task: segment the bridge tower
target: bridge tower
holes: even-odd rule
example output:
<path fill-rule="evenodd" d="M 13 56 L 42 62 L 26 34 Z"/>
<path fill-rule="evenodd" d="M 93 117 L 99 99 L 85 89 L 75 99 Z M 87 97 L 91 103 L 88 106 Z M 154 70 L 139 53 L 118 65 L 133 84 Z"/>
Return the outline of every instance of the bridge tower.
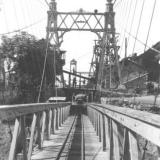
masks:
<path fill-rule="evenodd" d="M 119 59 L 118 52 L 119 46 L 117 46 L 117 43 L 115 27 L 115 13 L 113 10 L 113 5 L 112 0 L 107 0 L 106 8 L 106 12 L 104 14 L 105 17 L 104 30 L 102 38 L 101 38 L 96 41 L 95 40 L 95 45 L 93 50 L 93 54 L 90 71 L 94 73 L 94 75 L 93 75 L 97 82 L 96 87 L 100 92 L 103 85 L 101 84 L 105 83 L 109 78 L 109 85 L 111 88 L 111 72 L 108 76 L 110 77 L 106 77 L 106 69 L 107 70 L 106 66 L 109 66 L 113 64 L 116 66 L 117 71 L 118 75 L 117 75 L 119 80 L 119 84 L 121 84 L 121 75 L 119 63 Z M 104 87 L 105 89 L 105 84 Z"/>
<path fill-rule="evenodd" d="M 73 58 L 70 62 L 70 73 L 72 73 L 76 74 L 77 72 L 77 61 L 74 59 Z M 76 76 L 73 76 L 73 79 L 71 79 L 71 75 L 69 75 L 69 86 L 71 86 L 70 82 L 71 83 L 72 80 L 72 86 L 75 87 L 76 87 Z"/>
<path fill-rule="evenodd" d="M 51 0 L 48 13 L 47 34 L 47 39 L 54 44 L 54 47 L 57 52 L 60 52 L 60 47 L 63 41 L 63 38 L 64 34 L 70 31 L 89 31 L 96 34 L 98 38 L 98 53 L 96 49 L 95 48 L 94 52 L 97 52 L 93 58 L 93 64 L 96 59 L 96 67 L 92 65 L 92 70 L 94 70 L 94 75 L 96 75 L 96 89 L 100 91 L 101 91 L 102 87 L 102 84 L 105 79 L 104 73 L 105 67 L 105 66 L 110 64 L 112 58 L 113 63 L 115 63 L 117 67 L 119 80 L 121 83 L 121 77 L 119 68 L 118 57 L 118 47 L 116 43 L 115 23 L 114 22 L 115 13 L 113 10 L 113 0 L 106 0 L 107 2 L 106 7 L 106 11 L 103 13 L 101 13 L 96 10 L 93 11 L 95 12 L 87 12 L 83 9 L 79 9 L 79 11 L 73 12 L 58 12 L 57 9 L 57 4 L 55 0 Z"/>

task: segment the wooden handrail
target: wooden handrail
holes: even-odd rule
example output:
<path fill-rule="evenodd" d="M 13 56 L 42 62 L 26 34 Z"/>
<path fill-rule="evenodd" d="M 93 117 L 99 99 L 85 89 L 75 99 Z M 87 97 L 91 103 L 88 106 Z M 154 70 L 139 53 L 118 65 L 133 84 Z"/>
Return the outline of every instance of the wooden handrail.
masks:
<path fill-rule="evenodd" d="M 0 106 L 0 120 L 15 121 L 14 130 L 13 132 L 11 145 L 8 159 L 13 160 L 17 159 L 17 154 L 19 151 L 17 149 L 17 145 L 21 144 L 22 146 L 22 153 L 19 154 L 23 157 L 20 158 L 20 159 L 29 160 L 31 159 L 33 148 L 34 143 L 38 143 L 37 144 L 39 149 L 43 146 L 43 143 L 44 139 L 49 139 L 51 134 L 55 132 L 55 129 L 59 129 L 62 123 L 66 120 L 69 115 L 70 106 L 71 102 L 62 102 L 58 103 L 36 103 L 28 104 L 8 105 L 4 105 Z M 37 131 L 37 141 L 35 142 L 35 135 Z M 29 120 L 28 122 L 26 121 Z"/>
<path fill-rule="evenodd" d="M 137 134 L 138 135 L 142 136 L 145 140 L 150 142 L 157 146 L 157 151 L 160 157 L 159 149 L 160 147 L 160 115 L 157 115 L 152 113 L 136 110 L 129 108 L 125 108 L 112 105 L 104 104 L 96 104 L 92 103 L 94 104 L 88 104 L 88 115 L 95 129 L 99 136 L 100 136 L 101 132 L 103 132 L 103 144 L 102 148 L 106 150 L 108 158 L 113 157 L 110 159 L 120 159 L 120 157 L 125 160 L 139 160 L 139 156 L 144 157 L 145 151 L 144 151 L 142 156 L 140 153 L 138 145 L 139 143 L 139 138 L 137 138 Z M 121 142 L 123 144 L 120 144 L 120 140 Z M 120 155 L 120 151 L 121 149 L 121 153 Z M 98 127 L 101 126 L 101 128 Z M 98 118 L 101 117 L 100 119 Z"/>
<path fill-rule="evenodd" d="M 62 102 L 60 103 L 37 103 L 25 104 L 9 105 L 1 105 L 0 108 L 0 119 L 3 120 L 8 120 L 13 119 L 20 116 L 24 115 L 31 114 L 38 112 L 59 107 L 63 107 L 64 106 L 72 104 L 69 102 Z"/>

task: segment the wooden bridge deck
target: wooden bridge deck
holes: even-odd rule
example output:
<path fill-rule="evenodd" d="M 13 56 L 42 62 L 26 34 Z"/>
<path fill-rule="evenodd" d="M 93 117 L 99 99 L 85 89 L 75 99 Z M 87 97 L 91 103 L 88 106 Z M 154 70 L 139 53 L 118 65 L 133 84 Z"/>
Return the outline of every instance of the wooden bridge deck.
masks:
<path fill-rule="evenodd" d="M 74 120 L 74 116 L 70 116 L 61 127 L 60 127 L 58 131 L 57 129 L 55 134 L 51 134 L 50 139 L 43 142 L 43 146 L 41 150 L 35 150 L 32 155 L 31 159 L 34 160 L 55 160 L 59 159 L 62 160 L 66 159 L 71 160 L 78 160 L 82 159 L 89 160 L 100 160 L 105 159 L 106 154 L 107 153 L 102 151 L 102 142 L 99 142 L 99 139 L 90 121 L 87 116 L 83 115 L 79 115 L 75 123 L 75 127 L 73 127 L 69 136 L 64 146 L 65 141 L 72 124 Z M 82 130 L 84 134 L 82 135 Z M 84 120 L 83 121 L 83 122 L 80 121 Z M 60 152 L 61 149 L 61 154 Z"/>

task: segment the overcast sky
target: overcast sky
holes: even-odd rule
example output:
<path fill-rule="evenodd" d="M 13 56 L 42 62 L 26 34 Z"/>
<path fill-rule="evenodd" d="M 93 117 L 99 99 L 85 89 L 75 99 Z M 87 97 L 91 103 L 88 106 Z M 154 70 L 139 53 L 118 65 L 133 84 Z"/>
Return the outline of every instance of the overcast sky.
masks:
<path fill-rule="evenodd" d="M 46 29 L 47 13 L 48 7 L 45 2 L 45 0 L 0 0 L 1 11 L 0 14 L 1 23 L 0 28 L 0 34 L 13 31 L 25 27 L 30 27 L 25 30 L 39 38 L 46 37 Z M 69 70 L 69 63 L 72 58 L 78 60 L 78 69 L 81 71 L 89 71 L 89 68 L 93 51 L 94 40 L 98 38 L 93 33 L 87 32 L 69 32 L 64 37 L 64 42 L 61 48 L 67 51 L 66 58 L 66 64 L 65 68 Z M 138 0 L 136 12 L 134 19 L 133 18 L 133 14 L 135 4 L 136 0 L 117 0 L 115 5 L 116 15 L 116 29 L 117 33 L 122 33 L 119 36 L 119 44 L 124 46 L 123 39 L 125 37 L 129 38 L 128 51 L 128 55 L 133 53 L 134 39 L 127 36 L 129 35 L 123 33 L 124 27 L 129 33 L 130 29 L 132 35 L 136 35 L 137 28 L 143 0 Z M 98 9 L 99 12 L 104 12 L 105 8 L 106 0 L 57 0 L 57 5 L 58 11 L 76 11 L 82 8 L 86 11 L 94 11 L 94 9 Z M 138 39 L 145 43 L 146 38 L 153 6 L 155 0 L 145 0 L 145 4 L 144 7 L 140 26 L 138 34 Z M 148 45 L 151 46 L 160 40 L 160 11 L 159 13 L 160 5 L 160 1 L 157 0 L 156 7 L 154 15 L 153 23 L 152 23 Z M 137 52 L 139 54 L 143 52 L 144 46 L 138 42 L 136 42 L 134 52 Z M 122 49 L 120 57 L 124 57 L 124 49 Z M 133 25 L 132 30 L 131 25 L 132 19 L 133 19 Z M 130 11 L 128 10 L 130 6 Z"/>

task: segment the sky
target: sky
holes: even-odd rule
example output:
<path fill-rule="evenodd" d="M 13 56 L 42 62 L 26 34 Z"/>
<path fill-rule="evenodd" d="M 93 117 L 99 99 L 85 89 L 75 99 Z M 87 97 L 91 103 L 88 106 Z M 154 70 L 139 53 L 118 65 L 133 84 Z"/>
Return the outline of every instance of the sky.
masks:
<path fill-rule="evenodd" d="M 46 34 L 47 14 L 48 7 L 45 2 L 45 0 L 0 0 L 0 17 L 1 21 L 0 30 L 0 37 L 5 33 L 14 31 L 20 29 L 25 28 L 24 30 L 34 35 L 38 38 L 45 38 Z M 117 0 L 115 4 L 115 8 L 116 14 L 115 18 L 116 24 L 116 30 L 118 41 L 118 45 L 122 46 L 119 52 L 122 59 L 124 56 L 124 37 L 128 37 L 128 50 L 127 54 L 130 55 L 134 52 L 136 52 L 139 54 L 143 53 L 144 49 L 144 45 L 138 42 L 135 42 L 134 38 L 123 32 L 126 30 L 135 36 L 137 31 L 143 0 L 138 0 L 137 7 L 135 11 L 135 15 L 133 18 L 134 8 L 136 0 Z M 64 35 L 64 41 L 61 49 L 66 50 L 66 64 L 64 68 L 69 71 L 69 66 L 70 60 L 75 59 L 78 61 L 77 66 L 79 71 L 89 71 L 91 60 L 93 54 L 93 50 L 94 40 L 98 39 L 95 34 L 88 32 L 70 32 Z M 58 11 L 76 11 L 82 8 L 86 11 L 93 12 L 95 8 L 100 12 L 104 12 L 105 8 L 106 0 L 57 0 L 57 7 Z M 144 43 L 145 43 L 151 17 L 154 0 L 145 0 L 145 2 L 138 34 L 137 38 Z M 148 46 L 152 46 L 153 45 L 160 40 L 160 11 L 159 13 L 160 5 L 160 1 L 158 0 L 157 1 L 153 19 L 149 37 Z M 131 27 L 132 21 L 133 22 L 132 29 Z M 9 34 L 9 36 L 13 35 L 14 34 Z"/>

